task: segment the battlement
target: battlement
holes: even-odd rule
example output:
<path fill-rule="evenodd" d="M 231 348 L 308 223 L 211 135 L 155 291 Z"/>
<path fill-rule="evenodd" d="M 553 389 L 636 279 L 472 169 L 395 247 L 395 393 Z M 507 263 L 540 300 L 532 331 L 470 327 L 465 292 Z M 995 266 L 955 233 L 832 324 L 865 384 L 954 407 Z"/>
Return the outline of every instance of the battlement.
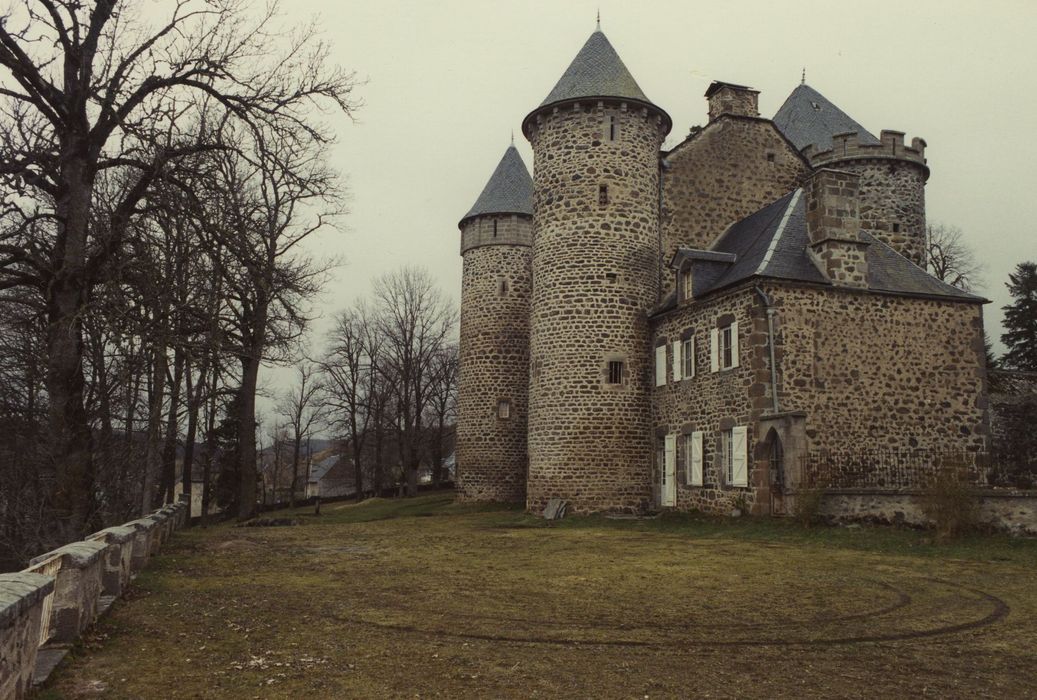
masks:
<path fill-rule="evenodd" d="M 832 136 L 833 148 L 818 151 L 812 144 L 805 147 L 800 151 L 814 168 L 849 159 L 884 159 L 914 162 L 927 169 L 925 155 L 926 141 L 919 137 L 912 138 L 910 146 L 905 144 L 905 136 L 903 132 L 888 130 L 881 130 L 879 144 L 862 143 L 858 132 L 848 132 L 836 134 Z"/>

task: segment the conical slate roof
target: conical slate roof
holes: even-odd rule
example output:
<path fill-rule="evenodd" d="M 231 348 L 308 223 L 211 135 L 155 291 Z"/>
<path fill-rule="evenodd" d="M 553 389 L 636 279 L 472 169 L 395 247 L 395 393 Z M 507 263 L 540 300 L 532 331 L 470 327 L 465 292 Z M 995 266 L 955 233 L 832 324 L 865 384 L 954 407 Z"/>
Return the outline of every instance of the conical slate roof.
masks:
<path fill-rule="evenodd" d="M 775 115 L 773 121 L 780 131 L 799 149 L 812 144 L 818 151 L 833 148 L 832 136 L 839 133 L 854 132 L 859 133 L 860 144 L 880 144 L 879 140 L 856 121 L 811 87 L 802 82 L 790 95 Z"/>
<path fill-rule="evenodd" d="M 539 107 L 559 102 L 589 97 L 619 97 L 650 103 L 603 32 L 599 29 L 592 34 L 553 89 Z"/>
<path fill-rule="evenodd" d="M 533 216 L 533 184 L 531 176 L 515 146 L 510 145 L 473 206 L 460 222 L 478 215 L 512 213 Z"/>

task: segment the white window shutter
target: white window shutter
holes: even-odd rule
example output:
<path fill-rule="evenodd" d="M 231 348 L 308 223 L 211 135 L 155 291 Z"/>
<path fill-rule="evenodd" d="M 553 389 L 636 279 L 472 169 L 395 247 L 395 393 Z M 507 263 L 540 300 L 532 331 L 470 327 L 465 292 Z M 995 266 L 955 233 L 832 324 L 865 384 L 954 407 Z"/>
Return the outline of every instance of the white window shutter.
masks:
<path fill-rule="evenodd" d="M 689 458 L 689 464 L 688 483 L 693 486 L 703 486 L 703 433 L 699 431 L 691 433 L 691 448 Z"/>
<path fill-rule="evenodd" d="M 682 380 L 682 351 L 681 353 L 682 344 L 680 340 L 678 340 L 673 342 L 672 346 L 673 354 L 672 362 L 673 372 L 673 380 L 676 382 Z"/>
<path fill-rule="evenodd" d="M 739 367 L 739 354 L 738 331 L 738 324 L 735 320 L 731 325 L 731 348 L 732 362 L 731 367 Z"/>
<path fill-rule="evenodd" d="M 657 347 L 655 351 L 655 386 L 663 386 L 666 382 L 666 344 Z"/>
<path fill-rule="evenodd" d="M 717 372 L 719 369 L 719 329 L 714 327 L 711 331 L 711 346 L 710 350 L 711 362 L 711 372 Z"/>
<path fill-rule="evenodd" d="M 747 486 L 748 459 L 747 450 L 747 426 L 739 426 L 732 429 L 732 486 Z"/>

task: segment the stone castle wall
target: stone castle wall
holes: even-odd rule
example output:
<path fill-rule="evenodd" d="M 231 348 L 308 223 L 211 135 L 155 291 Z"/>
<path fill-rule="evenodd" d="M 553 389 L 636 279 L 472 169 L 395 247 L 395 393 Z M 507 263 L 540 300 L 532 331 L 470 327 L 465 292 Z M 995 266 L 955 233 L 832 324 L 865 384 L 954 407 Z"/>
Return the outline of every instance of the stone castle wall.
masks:
<path fill-rule="evenodd" d="M 658 301 L 658 155 L 665 126 L 660 117 L 643 107 L 609 102 L 564 106 L 534 118 L 527 130 L 534 149 L 534 221 L 529 448 L 528 509 L 538 512 L 552 496 L 567 499 L 574 513 L 607 510 L 642 511 L 648 504 L 650 493 L 649 335 L 646 311 Z M 624 361 L 623 383 L 608 384 L 608 361 Z M 618 121 L 614 140 L 609 140 L 611 117 Z"/>
<path fill-rule="evenodd" d="M 768 284 L 765 289 L 774 296 L 779 395 L 782 410 L 806 412 L 806 432 L 811 449 L 848 450 L 930 448 L 946 451 L 960 449 L 983 450 L 987 443 L 988 428 L 984 381 L 981 305 L 835 289 Z"/>
<path fill-rule="evenodd" d="M 665 155 L 668 167 L 663 176 L 664 225 L 661 265 L 668 264 L 678 245 L 706 249 L 733 223 L 751 214 L 797 187 L 809 169 L 803 159 L 781 135 L 769 120 L 727 116 L 722 116 Z M 663 276 L 664 294 L 673 288 L 673 279 L 668 275 Z"/>
<path fill-rule="evenodd" d="M 730 292 L 696 303 L 686 303 L 674 310 L 653 319 L 653 347 L 666 342 L 667 349 L 666 385 L 653 388 L 653 418 L 656 441 L 668 434 L 676 434 L 677 487 L 676 508 L 683 510 L 694 509 L 726 513 L 741 499 L 751 509 L 757 496 L 756 484 L 760 477 L 750 456 L 748 479 L 749 487 L 736 487 L 725 483 L 721 462 L 720 440 L 722 431 L 738 426 L 748 426 L 747 440 L 750 447 L 759 440 L 757 422 L 764 409 L 769 405 L 769 377 L 764 364 L 766 322 L 751 286 L 742 286 Z M 737 367 L 711 372 L 711 329 L 729 325 L 737 320 L 739 359 Z M 703 486 L 689 486 L 685 467 L 687 458 L 683 436 L 695 431 L 703 432 Z M 674 382 L 673 365 L 673 343 L 691 336 L 695 341 L 695 376 Z"/>
<path fill-rule="evenodd" d="M 524 502 L 526 481 L 529 362 L 529 305 L 531 290 L 531 252 L 532 222 L 528 217 L 513 216 L 493 217 L 485 216 L 468 221 L 462 230 L 463 265 L 460 342 L 460 372 L 458 394 L 457 475 L 461 497 L 468 500 L 511 502 Z M 507 417 L 501 417 L 499 403 L 502 399 L 509 402 Z M 498 223 L 494 238 L 493 219 Z M 510 244 L 491 244 L 495 240 Z"/>

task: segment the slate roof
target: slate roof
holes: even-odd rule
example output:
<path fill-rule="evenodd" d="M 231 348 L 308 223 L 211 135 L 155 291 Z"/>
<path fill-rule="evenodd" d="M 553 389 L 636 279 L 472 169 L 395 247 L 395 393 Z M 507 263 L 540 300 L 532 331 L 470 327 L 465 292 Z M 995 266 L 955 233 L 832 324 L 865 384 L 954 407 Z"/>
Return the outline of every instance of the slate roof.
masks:
<path fill-rule="evenodd" d="M 599 29 L 594 32 L 586 42 L 540 107 L 564 101 L 590 97 L 623 97 L 651 104 L 607 38 Z"/>
<path fill-rule="evenodd" d="M 801 189 L 797 189 L 732 225 L 710 248 L 711 252 L 729 254 L 735 261 L 726 263 L 705 258 L 699 250 L 679 249 L 673 260 L 693 259 L 693 295 L 701 297 L 755 277 L 786 280 L 825 285 L 830 285 L 808 256 L 807 249 L 809 242 L 805 218 L 806 198 Z M 907 295 L 945 297 L 978 303 L 986 300 L 938 280 L 879 240 L 862 230 L 861 237 L 871 245 L 866 248 L 869 290 Z M 672 294 L 651 312 L 659 313 L 675 306 L 676 296 Z"/>
<path fill-rule="evenodd" d="M 506 151 L 474 205 L 462 219 L 461 222 L 478 215 L 511 213 L 533 215 L 533 184 L 531 176 L 515 146 L 511 144 Z"/>
<path fill-rule="evenodd" d="M 860 144 L 879 144 L 880 140 L 813 88 L 803 83 L 796 87 L 775 115 L 773 121 L 780 131 L 799 149 L 812 144 L 820 151 L 832 148 L 832 136 L 839 133 L 854 132 L 859 133 Z"/>

